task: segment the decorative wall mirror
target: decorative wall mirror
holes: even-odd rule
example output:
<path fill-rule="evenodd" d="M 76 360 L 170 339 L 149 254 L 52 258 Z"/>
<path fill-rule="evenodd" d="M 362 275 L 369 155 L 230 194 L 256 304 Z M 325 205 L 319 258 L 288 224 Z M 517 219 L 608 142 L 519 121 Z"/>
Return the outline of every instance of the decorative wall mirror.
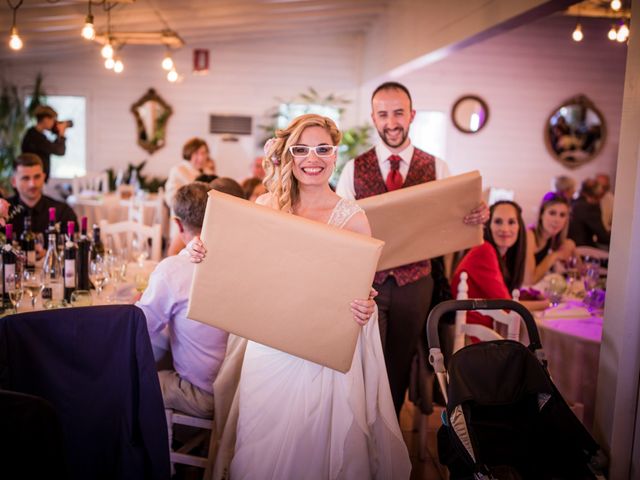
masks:
<path fill-rule="evenodd" d="M 605 143 L 606 135 L 606 128 L 604 116 L 586 96 L 579 95 L 565 101 L 552 112 L 545 125 L 544 133 L 546 146 L 553 157 L 568 168 L 576 168 L 588 162 L 597 156 Z"/>
<path fill-rule="evenodd" d="M 137 136 L 138 144 L 145 150 L 151 154 L 165 145 L 166 135 L 166 129 L 168 120 L 172 113 L 172 109 L 156 92 L 153 88 L 150 88 L 138 101 L 131 106 L 131 110 L 136 120 L 137 128 Z"/>
<path fill-rule="evenodd" d="M 457 100 L 452 108 L 451 115 L 453 123 L 457 129 L 464 133 L 476 133 L 484 127 L 488 121 L 489 111 L 486 102 L 479 97 L 472 95 L 465 95 Z"/>

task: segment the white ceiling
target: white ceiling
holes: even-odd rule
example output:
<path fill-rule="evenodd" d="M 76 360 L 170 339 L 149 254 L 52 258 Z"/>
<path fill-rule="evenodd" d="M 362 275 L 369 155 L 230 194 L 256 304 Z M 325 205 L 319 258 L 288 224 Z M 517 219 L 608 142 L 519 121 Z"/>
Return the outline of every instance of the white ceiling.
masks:
<path fill-rule="evenodd" d="M 365 33 L 391 4 L 390 0 L 134 0 L 122 0 L 111 9 L 111 21 L 112 31 L 156 32 L 168 28 L 176 31 L 189 47 L 221 42 L 278 37 L 294 38 L 299 35 L 317 35 L 356 34 Z M 8 48 L 8 33 L 11 26 L 11 9 L 4 0 L 0 5 L 0 32 L 7 32 L 5 38 L 0 37 L 0 59 L 23 57 L 39 57 L 83 51 L 90 48 L 90 42 L 80 37 L 80 31 L 84 23 L 88 8 L 88 0 L 24 0 L 17 12 L 17 28 L 24 42 L 24 49 L 16 53 Z M 102 1 L 92 0 L 92 11 L 98 33 L 106 31 L 107 17 Z M 20 0 L 9 0 L 15 5 Z"/>

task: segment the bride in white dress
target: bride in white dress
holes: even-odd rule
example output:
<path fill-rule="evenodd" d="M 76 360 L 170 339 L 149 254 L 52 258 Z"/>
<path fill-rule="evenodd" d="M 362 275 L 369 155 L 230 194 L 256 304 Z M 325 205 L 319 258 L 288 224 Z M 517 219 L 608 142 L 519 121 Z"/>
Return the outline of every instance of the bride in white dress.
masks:
<path fill-rule="evenodd" d="M 255 479 L 409 479 L 411 466 L 392 402 L 381 344 L 374 297 L 376 293 L 374 289 L 367 300 L 355 300 L 350 304 L 354 320 L 363 326 L 357 344 L 351 369 L 345 374 L 249 340 L 246 350 L 239 386 L 239 412 L 235 450 L 230 470 L 230 480 Z M 268 192 L 256 202 L 310 219 L 367 235 L 371 234 L 365 214 L 355 202 L 339 198 L 329 187 L 328 180 L 335 166 L 337 146 L 342 136 L 331 119 L 310 114 L 298 117 L 265 146 L 265 182 Z M 189 247 L 193 261 L 200 261 L 207 251 L 197 238 Z"/>

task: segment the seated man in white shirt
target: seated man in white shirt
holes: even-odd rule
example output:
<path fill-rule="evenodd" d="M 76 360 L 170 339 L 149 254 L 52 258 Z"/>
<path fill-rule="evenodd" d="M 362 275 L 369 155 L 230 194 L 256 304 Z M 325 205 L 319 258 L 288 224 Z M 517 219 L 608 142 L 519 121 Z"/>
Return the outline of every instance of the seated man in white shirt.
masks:
<path fill-rule="evenodd" d="M 173 360 L 173 370 L 162 370 L 158 372 L 165 407 L 174 409 L 203 418 L 211 417 L 213 412 L 213 384 L 225 356 L 228 333 L 208 325 L 186 318 L 189 294 L 195 264 L 190 262 L 188 252 L 184 249 L 177 255 L 169 257 L 160 262 L 150 277 L 148 287 L 136 305 L 144 311 L 151 340 L 154 346 L 161 344 L 168 334 Z M 217 179 L 222 188 L 200 182 L 193 182 L 180 188 L 174 198 L 174 212 L 180 233 L 185 245 L 201 231 L 209 191 L 212 187 L 226 192 L 224 181 L 236 183 L 229 179 Z M 240 186 L 237 191 L 242 194 Z"/>

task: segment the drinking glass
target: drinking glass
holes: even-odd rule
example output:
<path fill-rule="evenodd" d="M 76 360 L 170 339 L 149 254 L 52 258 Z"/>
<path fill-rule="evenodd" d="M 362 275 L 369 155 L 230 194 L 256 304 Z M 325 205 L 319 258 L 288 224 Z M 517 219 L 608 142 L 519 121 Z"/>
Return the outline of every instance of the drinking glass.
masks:
<path fill-rule="evenodd" d="M 562 276 L 558 274 L 552 274 L 548 276 L 546 290 L 545 288 L 545 293 L 552 307 L 557 307 L 562 300 L 562 297 L 567 288 L 567 284 Z"/>
<path fill-rule="evenodd" d="M 23 289 L 29 297 L 31 302 L 32 309 L 35 310 L 35 306 L 38 295 L 40 294 L 44 287 L 44 284 L 42 280 L 42 276 L 31 271 L 24 269 L 22 276 L 22 283 Z"/>
<path fill-rule="evenodd" d="M 135 235 L 132 239 L 132 254 L 134 261 L 136 261 L 141 268 L 145 267 L 144 266 L 144 261 L 150 257 L 149 246 L 147 239 Z"/>
<path fill-rule="evenodd" d="M 87 290 L 75 290 L 71 293 L 70 300 L 72 307 L 88 306 L 92 306 L 92 301 L 91 292 Z"/>
<path fill-rule="evenodd" d="M 10 301 L 14 309 L 14 313 L 18 314 L 18 309 L 23 296 L 22 281 L 20 274 L 13 274 L 9 280 L 8 284 L 6 285 L 8 289 Z"/>
<path fill-rule="evenodd" d="M 148 275 L 144 273 L 136 273 L 134 279 L 135 286 L 136 290 L 140 293 L 144 292 L 148 285 Z"/>
<path fill-rule="evenodd" d="M 97 255 L 90 265 L 90 279 L 94 285 L 96 289 L 98 297 L 100 298 L 103 288 L 109 278 L 108 267 L 105 262 L 103 258 L 99 255 Z"/>

